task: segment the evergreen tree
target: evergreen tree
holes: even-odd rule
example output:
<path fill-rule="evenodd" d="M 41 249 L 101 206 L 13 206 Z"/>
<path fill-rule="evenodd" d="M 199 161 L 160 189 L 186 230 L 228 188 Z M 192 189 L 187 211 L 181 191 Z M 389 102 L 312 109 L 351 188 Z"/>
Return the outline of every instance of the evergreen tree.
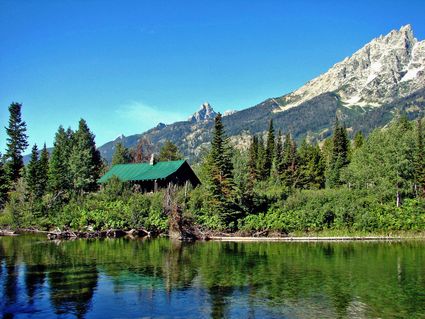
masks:
<path fill-rule="evenodd" d="M 42 150 L 41 150 L 39 162 L 38 176 L 39 180 L 39 194 L 41 198 L 47 191 L 48 185 L 49 160 L 49 154 L 45 143 Z"/>
<path fill-rule="evenodd" d="M 207 161 L 208 175 L 208 188 L 211 200 L 210 203 L 210 207 L 213 211 L 218 213 L 220 219 L 224 227 L 235 227 L 233 223 L 236 220 L 234 204 L 235 194 L 233 178 L 232 150 L 231 149 L 228 138 L 225 134 L 222 122 L 222 117 L 220 113 L 218 113 L 215 119 L 213 138 L 211 144 L 211 149 L 208 155 Z"/>
<path fill-rule="evenodd" d="M 39 186 L 38 172 L 39 168 L 39 159 L 38 148 L 36 144 L 32 147 L 31 157 L 29 162 L 26 168 L 26 173 L 25 177 L 27 186 L 27 189 L 31 197 L 37 197 Z"/>
<path fill-rule="evenodd" d="M 4 167 L 2 154 L 0 152 L 0 209 L 3 207 L 7 200 L 8 194 L 8 181 L 5 169 Z"/>
<path fill-rule="evenodd" d="M 277 176 L 281 176 L 283 174 L 282 163 L 283 150 L 282 139 L 282 133 L 280 129 L 278 132 L 278 135 L 276 143 L 274 160 L 274 164 Z"/>
<path fill-rule="evenodd" d="M 327 175 L 327 184 L 329 188 L 337 187 L 342 183 L 340 175 L 342 168 L 348 165 L 349 149 L 349 141 L 347 135 L 345 126 L 341 126 L 339 123 L 338 118 L 336 118 L 334 126 L 334 130 L 332 150 L 331 158 Z"/>
<path fill-rule="evenodd" d="M 274 158 L 275 150 L 275 138 L 274 133 L 273 120 L 270 120 L 268 133 L 267 137 L 267 141 L 265 153 L 264 172 L 267 178 L 268 176 L 269 178 L 271 170 Z"/>
<path fill-rule="evenodd" d="M 282 172 L 281 177 L 285 186 L 291 187 L 295 186 L 297 180 L 296 176 L 297 172 L 297 161 L 298 163 L 297 147 L 295 141 L 291 137 L 291 133 L 286 133 L 285 140 L 283 144 L 281 160 L 277 164 L 277 171 Z"/>
<path fill-rule="evenodd" d="M 262 136 L 261 135 L 258 137 L 257 144 L 257 176 L 259 180 L 263 180 L 267 179 L 266 168 L 266 150 L 264 146 L 264 141 Z"/>
<path fill-rule="evenodd" d="M 318 145 L 311 145 L 304 139 L 299 149 L 299 178 L 298 187 L 306 189 L 319 189 L 324 187 L 325 179 L 324 172 L 325 174 L 325 165 L 323 157 L 320 149 Z"/>
<path fill-rule="evenodd" d="M 167 140 L 161 148 L 160 150 L 159 157 L 158 161 L 170 161 L 181 160 L 183 157 L 175 144 L 168 140 Z"/>
<path fill-rule="evenodd" d="M 102 166 L 102 162 L 100 154 L 96 147 L 94 139 L 96 138 L 90 130 L 85 120 L 81 119 L 79 122 L 79 127 L 73 136 L 73 145 L 69 165 L 72 178 L 72 185 L 74 190 L 78 193 L 88 192 L 96 190 L 98 186 L 97 184 Z"/>
<path fill-rule="evenodd" d="M 122 146 L 124 145 L 120 142 L 115 145 L 115 151 L 112 158 L 112 165 L 130 163 L 132 159 L 129 151 L 126 147 Z"/>
<path fill-rule="evenodd" d="M 72 181 L 69 162 L 72 150 L 72 146 L 73 132 L 69 127 L 67 131 L 61 126 L 60 126 L 55 136 L 54 147 L 50 158 L 48 174 L 48 189 L 55 194 L 63 194 L 69 191 L 71 187 L 71 181 Z"/>
<path fill-rule="evenodd" d="M 253 208 L 254 188 L 256 182 L 258 178 L 257 172 L 258 148 L 258 139 L 256 136 L 252 136 L 251 143 L 248 152 L 248 158 L 247 167 L 248 175 L 246 181 L 246 187 L 243 200 L 243 204 L 250 213 Z"/>
<path fill-rule="evenodd" d="M 354 149 L 359 149 L 364 143 L 365 138 L 364 137 L 363 133 L 360 131 L 358 131 L 355 136 L 354 139 Z"/>
<path fill-rule="evenodd" d="M 30 196 L 35 199 L 41 199 L 46 191 L 48 179 L 48 152 L 45 144 L 39 156 L 38 146 L 35 144 L 32 149 L 31 157 L 29 162 L 26 168 L 25 178 L 27 186 L 27 190 Z"/>
<path fill-rule="evenodd" d="M 251 143 L 249 148 L 248 167 L 248 172 L 249 178 L 248 182 L 252 182 L 252 183 L 256 181 L 258 176 L 257 174 L 258 148 L 258 139 L 256 136 L 252 136 Z"/>
<path fill-rule="evenodd" d="M 12 184 L 16 182 L 21 176 L 21 171 L 24 167 L 23 157 L 22 154 L 28 146 L 26 131 L 26 123 L 22 119 L 21 112 L 22 104 L 18 103 L 12 103 L 9 107 L 9 111 L 10 115 L 8 125 L 9 126 L 5 128 L 8 136 L 7 141 L 7 148 L 5 156 L 6 162 L 5 168 L 8 176 L 9 182 Z"/>
<path fill-rule="evenodd" d="M 425 149 L 423 131 L 423 121 L 422 117 L 417 120 L 416 137 L 416 147 L 414 160 L 415 172 L 415 187 L 417 192 L 420 196 L 425 197 Z"/>

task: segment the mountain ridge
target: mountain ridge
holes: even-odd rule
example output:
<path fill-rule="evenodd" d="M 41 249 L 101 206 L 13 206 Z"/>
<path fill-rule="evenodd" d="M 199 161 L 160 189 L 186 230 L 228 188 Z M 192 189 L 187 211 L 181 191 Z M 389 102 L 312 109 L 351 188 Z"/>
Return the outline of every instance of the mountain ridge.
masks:
<path fill-rule="evenodd" d="M 415 118 L 424 112 L 425 106 L 425 40 L 419 41 L 414 37 L 412 27 L 407 25 L 374 39 L 345 59 L 335 64 L 326 72 L 313 79 L 291 93 L 278 97 L 270 98 L 256 105 L 239 111 L 226 114 L 223 118 L 227 133 L 236 146 L 247 147 L 250 134 L 263 134 L 267 129 L 269 121 L 273 119 L 276 130 L 280 129 L 284 132 L 290 132 L 297 139 L 307 138 L 313 141 L 319 141 L 329 136 L 336 114 L 344 121 L 351 133 L 361 130 L 366 134 L 376 127 L 384 126 L 399 112 L 406 112 L 409 118 Z M 154 146 L 155 153 L 166 140 L 171 140 L 189 160 L 196 161 L 210 141 L 214 118 L 216 113 L 209 103 L 205 102 L 200 109 L 187 120 L 165 125 L 161 124 L 143 133 L 124 137 L 109 142 L 98 148 L 107 161 L 111 160 L 116 142 L 121 142 L 127 147 L 135 147 L 141 138 L 149 140 Z"/>

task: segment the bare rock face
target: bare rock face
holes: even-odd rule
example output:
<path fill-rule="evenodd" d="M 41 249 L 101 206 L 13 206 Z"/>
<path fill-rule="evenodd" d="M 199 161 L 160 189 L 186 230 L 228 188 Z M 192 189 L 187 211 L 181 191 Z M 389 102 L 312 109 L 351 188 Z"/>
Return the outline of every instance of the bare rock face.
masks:
<path fill-rule="evenodd" d="M 189 122 L 202 122 L 210 120 L 215 118 L 217 114 L 208 102 L 206 102 L 202 104 L 201 108 L 188 119 Z"/>
<path fill-rule="evenodd" d="M 412 29 L 410 25 L 406 25 L 399 30 L 393 30 L 389 34 L 374 39 L 351 56 L 336 64 L 325 73 L 310 81 L 299 89 L 281 98 L 280 108 L 275 111 L 283 111 L 299 105 L 323 93 L 333 92 L 338 94 L 343 104 L 348 107 L 356 105 L 361 106 L 377 107 L 383 104 L 391 102 L 395 99 L 406 96 L 425 86 L 425 41 L 419 41 L 414 38 Z"/>

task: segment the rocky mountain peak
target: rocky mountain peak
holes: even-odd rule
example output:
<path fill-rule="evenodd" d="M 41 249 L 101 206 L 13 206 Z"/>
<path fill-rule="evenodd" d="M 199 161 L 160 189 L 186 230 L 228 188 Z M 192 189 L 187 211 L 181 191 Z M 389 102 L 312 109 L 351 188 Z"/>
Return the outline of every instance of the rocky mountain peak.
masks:
<path fill-rule="evenodd" d="M 189 117 L 188 121 L 193 122 L 200 122 L 207 121 L 211 119 L 214 119 L 217 113 L 216 113 L 208 102 L 206 102 L 201 105 L 200 109 L 196 112 L 190 117 Z"/>
<path fill-rule="evenodd" d="M 386 35 L 374 39 L 351 56 L 336 64 L 325 73 L 314 79 L 299 89 L 281 98 L 279 103 L 280 107 L 275 111 L 285 111 L 324 93 L 335 92 L 339 97 L 344 106 L 378 107 L 395 99 L 409 95 L 425 86 L 425 41 L 418 42 L 414 37 L 411 25 L 405 25 L 398 30 L 394 30 Z"/>

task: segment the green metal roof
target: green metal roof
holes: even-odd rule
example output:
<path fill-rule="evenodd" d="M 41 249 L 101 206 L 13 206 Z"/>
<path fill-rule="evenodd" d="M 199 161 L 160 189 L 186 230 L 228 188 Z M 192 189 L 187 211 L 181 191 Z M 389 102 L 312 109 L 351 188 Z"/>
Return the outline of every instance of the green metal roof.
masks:
<path fill-rule="evenodd" d="M 153 165 L 147 163 L 119 164 L 112 166 L 110 170 L 103 175 L 98 181 L 98 183 L 104 183 L 108 180 L 114 175 L 122 181 L 138 181 L 157 180 L 166 178 L 170 175 L 177 171 L 185 162 L 185 160 L 179 160 L 177 161 L 159 162 Z"/>

